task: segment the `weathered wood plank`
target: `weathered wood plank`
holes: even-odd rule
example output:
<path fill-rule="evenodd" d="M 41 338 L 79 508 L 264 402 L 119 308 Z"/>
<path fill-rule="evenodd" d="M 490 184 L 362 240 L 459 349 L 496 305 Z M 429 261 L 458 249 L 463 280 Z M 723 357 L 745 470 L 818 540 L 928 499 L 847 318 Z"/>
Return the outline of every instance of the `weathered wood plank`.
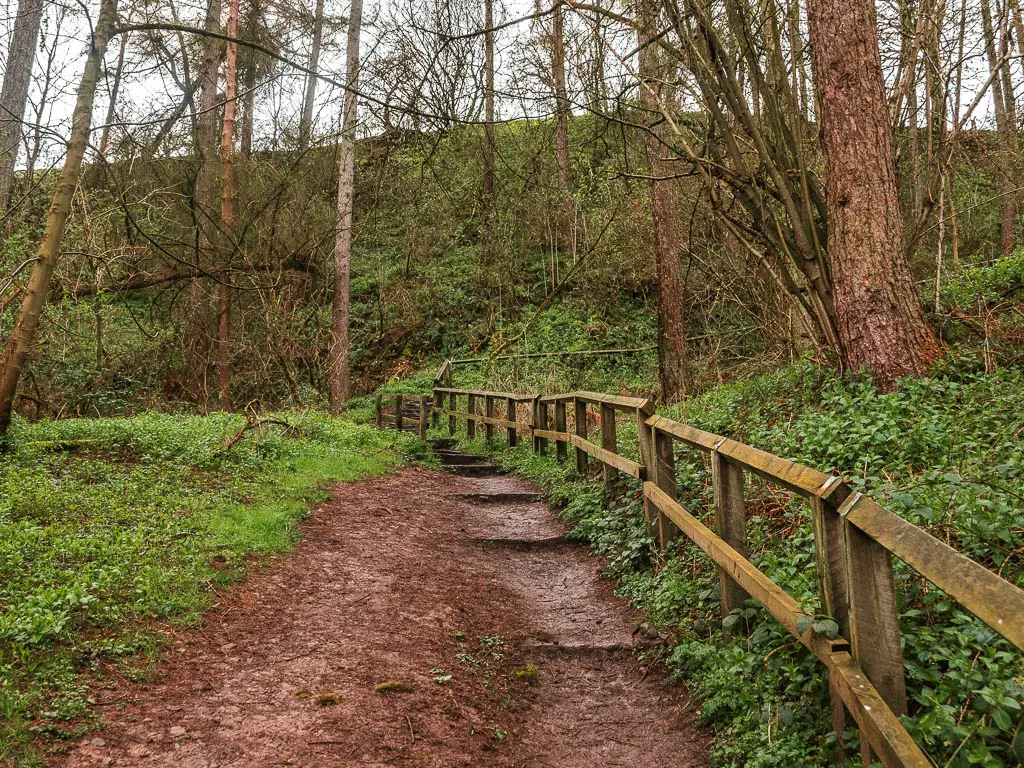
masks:
<path fill-rule="evenodd" d="M 447 394 L 452 394 L 464 396 L 471 395 L 482 397 L 486 396 L 490 396 L 501 399 L 511 398 L 519 402 L 533 400 L 537 395 L 525 393 L 515 393 L 481 390 L 459 389 L 447 387 L 437 387 L 437 391 Z"/>
<path fill-rule="evenodd" d="M 843 543 L 846 551 L 847 583 L 849 606 L 849 635 L 853 656 L 891 709 L 898 714 L 906 714 L 907 702 L 896 597 L 892 568 L 892 556 L 883 546 L 846 520 L 843 530 Z M 855 493 L 840 510 L 840 515 L 845 518 L 849 509 L 856 506 L 861 495 Z"/>
<path fill-rule="evenodd" d="M 743 468 L 724 457 L 717 451 L 713 451 L 711 465 L 718 536 L 744 557 L 747 555 L 746 536 L 746 515 Z M 742 608 L 748 596 L 746 591 L 720 567 L 719 572 L 721 591 L 721 609 L 723 618 L 735 609 Z"/>
<path fill-rule="evenodd" d="M 581 439 L 586 440 L 588 430 L 587 417 L 588 413 L 587 408 L 587 402 L 574 398 L 574 410 L 575 434 Z M 588 470 L 588 455 L 585 450 L 577 447 L 575 448 L 577 472 L 582 475 L 586 475 Z"/>
<path fill-rule="evenodd" d="M 707 452 L 716 451 L 762 477 L 807 497 L 813 496 L 826 497 L 838 491 L 840 480 L 832 476 L 741 443 L 659 416 L 652 416 L 647 423 L 672 435 L 686 444 Z"/>
<path fill-rule="evenodd" d="M 561 440 L 570 441 L 572 436 L 571 433 L 557 430 L 547 430 L 535 429 L 533 434 L 537 437 L 543 438 L 547 440 L 552 440 L 557 441 Z"/>
<path fill-rule="evenodd" d="M 514 398 L 506 397 L 506 409 L 507 417 L 506 422 L 503 426 L 505 427 L 509 447 L 516 447 L 518 439 L 517 424 L 518 423 L 517 402 Z"/>
<path fill-rule="evenodd" d="M 547 445 L 547 439 L 539 435 L 548 430 L 548 408 L 547 404 L 538 399 L 534 401 L 534 437 L 533 441 L 535 453 L 543 455 L 546 451 Z"/>
<path fill-rule="evenodd" d="M 638 409 L 649 410 L 651 407 L 651 402 L 649 398 L 641 398 L 613 395 L 608 395 L 586 391 L 578 391 L 571 394 L 576 398 L 588 402 L 600 405 L 608 405 L 621 410 L 631 410 Z"/>
<path fill-rule="evenodd" d="M 617 455 L 617 444 L 615 410 L 614 405 L 601 401 L 599 407 L 599 412 L 601 435 L 601 448 L 611 455 Z M 610 493 L 616 474 L 616 468 L 614 463 L 602 458 L 603 463 L 602 470 L 604 488 L 606 493 Z"/>
<path fill-rule="evenodd" d="M 439 413 L 467 420 L 471 420 L 483 424 L 490 423 L 497 427 L 509 428 L 521 430 L 528 433 L 532 428 L 528 422 L 509 421 L 498 417 L 493 418 L 489 418 L 480 414 L 470 414 L 465 412 L 448 409 L 439 409 Z"/>
<path fill-rule="evenodd" d="M 840 510 L 848 522 L 883 546 L 953 598 L 1019 649 L 1024 650 L 1024 591 L 919 528 L 904 520 L 865 496 L 852 499 Z"/>
<path fill-rule="evenodd" d="M 489 394 L 484 396 L 484 409 L 485 419 L 483 420 L 485 428 L 485 436 L 488 443 L 493 439 L 494 433 L 495 403 L 495 396 Z"/>
<path fill-rule="evenodd" d="M 644 479 L 646 475 L 645 467 L 641 464 L 607 450 L 573 434 L 568 434 L 569 439 L 572 445 L 583 450 L 592 457 L 617 470 L 639 479 Z"/>
<path fill-rule="evenodd" d="M 555 437 L 556 459 L 560 464 L 566 460 L 568 443 L 566 401 L 560 400 L 554 403 L 554 423 L 555 431 L 559 434 Z"/>
<path fill-rule="evenodd" d="M 832 684 L 843 698 L 860 727 L 862 739 L 868 742 L 883 764 L 889 768 L 931 768 L 933 764 L 908 734 L 896 715 L 890 709 L 859 666 L 848 652 L 835 652 L 826 660 Z"/>
<path fill-rule="evenodd" d="M 428 404 L 429 400 L 428 396 L 424 395 L 419 397 L 419 420 L 418 429 L 420 440 L 427 440 L 428 424 L 428 419 L 430 411 Z"/>
<path fill-rule="evenodd" d="M 449 392 L 449 410 L 447 411 L 449 415 L 449 434 L 454 436 L 456 429 L 457 399 L 457 395 L 453 392 Z"/>

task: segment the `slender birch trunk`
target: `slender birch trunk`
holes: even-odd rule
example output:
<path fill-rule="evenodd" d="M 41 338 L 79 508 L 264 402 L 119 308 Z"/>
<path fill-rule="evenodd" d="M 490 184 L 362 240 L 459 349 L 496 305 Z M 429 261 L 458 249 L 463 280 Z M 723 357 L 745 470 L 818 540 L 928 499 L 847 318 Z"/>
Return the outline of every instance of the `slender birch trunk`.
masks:
<path fill-rule="evenodd" d="M 310 142 L 317 81 L 315 74 L 308 74 L 306 84 L 303 107 L 299 131 L 299 145 L 301 151 L 308 148 Z M 308 68 L 312 73 L 318 72 L 319 60 L 321 52 L 324 14 L 324 0 L 316 0 L 312 34 L 311 50 Z"/>
<path fill-rule="evenodd" d="M 221 175 L 222 179 L 221 212 L 222 235 L 225 266 L 230 268 L 233 248 L 235 196 L 234 173 L 234 134 L 237 106 L 237 70 L 238 44 L 229 40 L 226 45 L 225 66 L 225 101 L 221 143 Z M 226 411 L 231 409 L 230 386 L 232 370 L 230 356 L 230 322 L 232 297 L 229 283 L 231 271 L 227 270 L 222 274 L 218 287 L 217 375 L 219 406 Z M 238 28 L 239 0 L 229 0 L 227 35 L 232 38 L 237 37 Z"/>
<path fill-rule="evenodd" d="M 334 282 L 332 316 L 332 335 L 329 353 L 329 399 L 332 412 L 338 414 L 342 412 L 350 393 L 349 361 L 350 267 L 353 235 L 352 231 L 355 172 L 355 148 L 357 112 L 357 95 L 360 61 L 359 46 L 362 12 L 362 0 L 352 0 L 347 40 L 347 70 L 341 134 L 339 141 L 339 176 L 336 235 L 334 251 Z"/>
<path fill-rule="evenodd" d="M 33 346 L 36 332 L 59 256 L 61 243 L 89 139 L 95 95 L 103 57 L 116 17 L 118 0 L 102 0 L 79 88 L 64 163 L 56 185 L 45 223 L 35 262 L 15 325 L 5 348 L 0 375 L 0 435 L 6 434 L 10 425 L 18 383 L 27 358 Z"/>

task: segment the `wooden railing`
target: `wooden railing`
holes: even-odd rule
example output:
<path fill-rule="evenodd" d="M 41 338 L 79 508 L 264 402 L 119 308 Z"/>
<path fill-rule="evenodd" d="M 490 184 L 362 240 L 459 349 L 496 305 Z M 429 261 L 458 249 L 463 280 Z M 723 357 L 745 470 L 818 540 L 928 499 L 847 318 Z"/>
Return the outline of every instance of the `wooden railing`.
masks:
<path fill-rule="evenodd" d="M 458 419 L 465 421 L 467 437 L 474 438 L 481 423 L 489 440 L 503 428 L 510 446 L 529 434 L 535 452 L 544 453 L 553 441 L 558 461 L 567 460 L 569 446 L 574 446 L 577 470 L 587 472 L 590 458 L 600 462 L 606 489 L 620 472 L 641 481 L 648 526 L 662 548 L 675 537 L 683 534 L 712 558 L 719 571 L 723 617 L 753 597 L 828 669 L 834 730 L 841 740 L 848 712 L 860 731 L 865 766 L 874 754 L 885 766 L 932 766 L 897 717 L 907 713 L 907 700 L 891 557 L 896 556 L 1013 644 L 1024 651 L 1024 591 L 832 476 L 727 438 L 655 414 L 650 400 L 583 392 L 547 396 L 450 388 L 450 364 L 439 372 L 432 400 L 434 427 L 447 415 L 449 434 L 455 434 Z M 839 637 L 831 638 L 816 631 L 801 605 L 748 560 L 744 490 L 746 472 L 809 500 L 814 539 L 819 595 L 823 610 L 839 624 Z M 708 456 L 714 493 L 715 531 L 711 530 L 680 503 L 676 493 L 675 457 L 677 444 Z M 624 415 L 637 423 L 640 461 L 621 455 L 616 434 L 616 419 Z M 600 445 L 587 439 L 590 422 L 600 427 Z M 497 406 L 504 405 L 504 416 L 497 416 Z"/>

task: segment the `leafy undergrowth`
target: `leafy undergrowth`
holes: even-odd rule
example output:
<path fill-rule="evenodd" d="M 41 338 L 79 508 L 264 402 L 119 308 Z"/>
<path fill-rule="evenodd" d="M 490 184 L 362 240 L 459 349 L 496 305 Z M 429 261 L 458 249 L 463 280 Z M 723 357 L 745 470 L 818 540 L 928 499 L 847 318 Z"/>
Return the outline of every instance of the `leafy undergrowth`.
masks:
<path fill-rule="evenodd" d="M 138 678 L 158 655 L 165 630 L 193 622 L 216 600 L 216 590 L 242 578 L 248 563 L 288 549 L 296 539 L 299 523 L 313 504 L 326 498 L 324 484 L 383 472 L 423 445 L 409 438 L 312 413 L 285 415 L 295 431 L 271 424 L 247 432 L 228 450 L 221 443 L 237 433 L 243 421 L 240 416 L 221 414 L 205 417 L 147 414 L 133 418 L 16 423 L 10 434 L 8 452 L 0 456 L 0 764 L 36 765 L 53 742 L 79 735 L 90 727 L 89 687 L 115 677 Z"/>
<path fill-rule="evenodd" d="M 840 379 L 803 361 L 778 373 L 720 388 L 688 404 L 684 419 L 701 428 L 728 436 L 819 469 L 839 473 L 894 511 L 1020 586 L 1024 586 L 1024 370 L 1011 368 L 987 374 L 960 358 L 927 379 L 905 382 L 897 392 L 881 395 L 863 377 Z M 831 730 L 825 669 L 754 602 L 722 621 L 717 576 L 708 558 L 687 540 L 676 540 L 662 558 L 653 550 L 636 484 L 626 482 L 608 506 L 595 479 L 575 477 L 571 464 L 533 455 L 526 446 L 501 450 L 498 439 L 491 447 L 505 465 L 546 488 L 577 536 L 605 558 L 607 575 L 617 580 L 619 591 L 640 607 L 670 637 L 669 667 L 686 681 L 701 703 L 702 719 L 713 727 L 713 762 L 725 766 L 827 766 L 836 762 L 836 736 Z M 896 571 L 910 711 L 904 723 L 912 735 L 939 766 L 1015 766 L 1024 760 L 1024 661 L 1012 646 L 898 561 Z M 821 611 L 817 601 L 812 538 L 806 503 L 766 484 L 747 479 L 748 531 L 752 561 L 814 614 Z M 713 528 L 711 477 L 703 457 L 678 448 L 677 469 L 681 502 Z M 635 435 L 619 426 L 626 451 L 634 449 Z M 856 756 L 857 733 L 851 729 L 844 735 Z M 673 407 L 664 414 L 682 420 L 682 408 Z M 479 440 L 468 447 L 482 452 L 488 448 Z"/>

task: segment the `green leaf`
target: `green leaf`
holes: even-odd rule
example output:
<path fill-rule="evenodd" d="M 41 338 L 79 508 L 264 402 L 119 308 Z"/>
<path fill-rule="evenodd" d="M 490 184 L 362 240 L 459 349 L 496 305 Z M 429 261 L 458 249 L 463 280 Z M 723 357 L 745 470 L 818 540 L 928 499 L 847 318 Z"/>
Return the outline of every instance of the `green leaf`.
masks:
<path fill-rule="evenodd" d="M 796 621 L 796 629 L 799 634 L 802 634 L 816 622 L 813 616 L 803 616 Z"/>
<path fill-rule="evenodd" d="M 837 622 L 829 618 L 824 618 L 813 621 L 813 625 L 814 631 L 827 637 L 833 639 L 837 637 L 839 632 L 839 626 Z"/>

